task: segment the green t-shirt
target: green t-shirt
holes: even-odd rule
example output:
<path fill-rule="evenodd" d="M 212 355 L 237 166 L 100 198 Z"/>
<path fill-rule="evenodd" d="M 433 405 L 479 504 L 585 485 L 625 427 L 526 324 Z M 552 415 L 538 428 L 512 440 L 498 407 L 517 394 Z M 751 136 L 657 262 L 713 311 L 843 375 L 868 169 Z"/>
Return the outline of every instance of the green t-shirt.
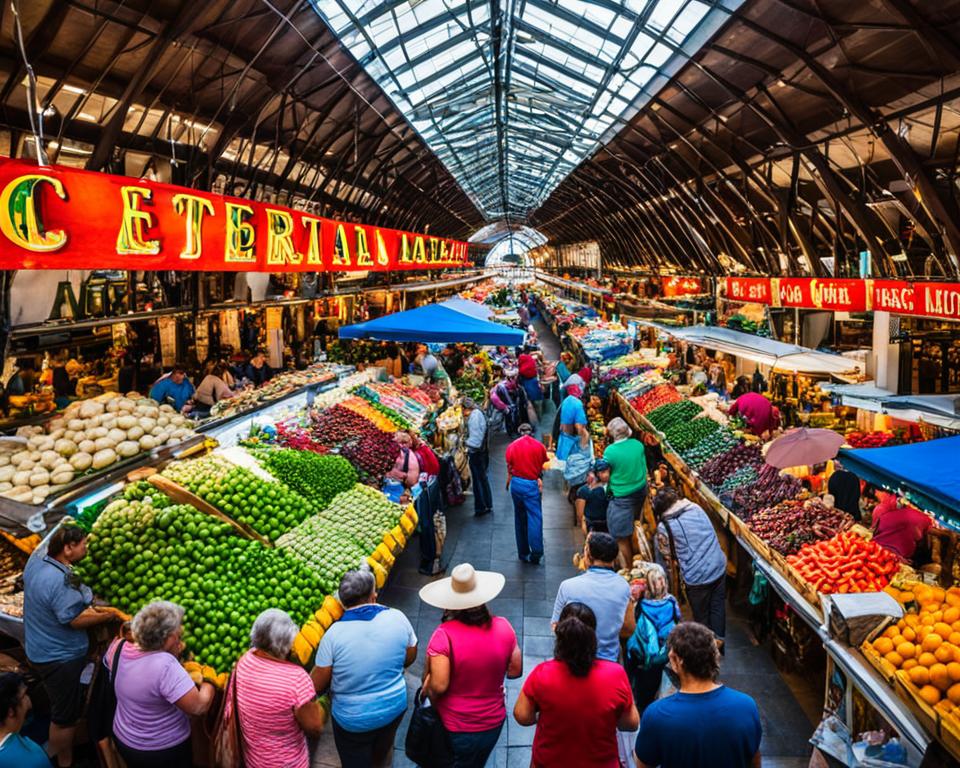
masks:
<path fill-rule="evenodd" d="M 641 442 L 633 438 L 628 438 L 611 444 L 604 450 L 603 458 L 611 465 L 611 474 L 609 484 L 609 489 L 613 497 L 618 498 L 628 496 L 636 493 L 645 487 L 647 483 L 647 470 L 644 446 Z"/>

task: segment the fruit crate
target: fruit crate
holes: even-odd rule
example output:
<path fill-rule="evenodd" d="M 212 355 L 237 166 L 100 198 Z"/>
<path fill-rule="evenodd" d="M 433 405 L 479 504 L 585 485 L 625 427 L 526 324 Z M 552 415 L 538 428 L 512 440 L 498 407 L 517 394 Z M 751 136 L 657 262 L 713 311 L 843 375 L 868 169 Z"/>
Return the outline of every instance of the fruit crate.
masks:
<path fill-rule="evenodd" d="M 955 709 L 954 713 L 946 714 L 938 711 L 938 734 L 943 744 L 955 759 L 960 760 L 960 721 Z"/>
<path fill-rule="evenodd" d="M 894 686 L 900 698 L 914 715 L 922 727 L 929 733 L 935 736 L 940 733 L 940 723 L 942 719 L 938 711 L 920 697 L 919 689 L 909 680 L 907 673 L 899 669 L 894 676 Z M 951 749 L 954 757 L 960 758 L 960 753 Z"/>
<path fill-rule="evenodd" d="M 805 580 L 797 571 L 797 570 L 783 559 L 782 561 L 783 573 L 787 578 L 790 583 L 800 594 L 806 601 L 816 609 L 818 613 L 822 612 L 822 607 L 820 601 L 819 594 L 810 583 Z"/>
<path fill-rule="evenodd" d="M 872 646 L 869 642 L 864 642 L 860 648 L 861 654 L 869 665 L 873 667 L 889 685 L 896 688 L 896 668 L 880 655 Z"/>

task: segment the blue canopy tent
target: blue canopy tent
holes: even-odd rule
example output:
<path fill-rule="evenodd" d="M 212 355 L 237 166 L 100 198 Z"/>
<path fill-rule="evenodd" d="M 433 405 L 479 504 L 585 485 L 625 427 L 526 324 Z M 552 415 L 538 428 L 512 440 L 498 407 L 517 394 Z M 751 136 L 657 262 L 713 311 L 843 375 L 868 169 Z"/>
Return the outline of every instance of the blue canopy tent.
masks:
<path fill-rule="evenodd" d="M 960 436 L 885 448 L 861 449 L 842 449 L 838 457 L 844 467 L 871 483 L 895 491 L 901 491 L 917 506 L 934 514 L 938 519 L 954 528 L 960 529 L 960 479 L 955 471 L 960 464 Z"/>
<path fill-rule="evenodd" d="M 440 305 L 479 319 L 485 320 L 489 319 L 495 314 L 490 308 L 477 302 L 457 297 L 453 297 L 442 302 Z"/>
<path fill-rule="evenodd" d="M 445 306 L 433 304 L 402 312 L 388 315 L 362 323 L 339 328 L 339 337 L 347 339 L 371 339 L 387 341 L 443 343 L 472 342 L 481 345 L 497 345 L 516 346 L 522 344 L 525 336 L 524 331 L 473 317 Z"/>

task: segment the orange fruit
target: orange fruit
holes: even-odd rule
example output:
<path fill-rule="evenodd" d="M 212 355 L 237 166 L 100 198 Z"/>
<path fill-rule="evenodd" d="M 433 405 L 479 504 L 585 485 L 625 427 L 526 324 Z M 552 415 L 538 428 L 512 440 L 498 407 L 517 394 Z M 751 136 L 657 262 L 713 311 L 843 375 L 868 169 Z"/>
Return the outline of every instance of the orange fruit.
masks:
<path fill-rule="evenodd" d="M 948 671 L 946 665 L 939 663 L 933 665 L 929 670 L 931 684 L 940 690 L 944 692 L 949 688 L 951 683 Z"/>
<path fill-rule="evenodd" d="M 928 626 L 933 626 L 936 622 L 932 615 L 928 613 L 923 613 L 920 618 L 921 624 Z"/>
<path fill-rule="evenodd" d="M 953 630 L 951 625 L 945 623 L 941 621 L 942 622 L 937 622 L 934 626 L 934 631 L 941 636 L 941 638 L 945 640 L 949 637 Z"/>
<path fill-rule="evenodd" d="M 945 600 L 946 595 L 946 591 L 942 588 L 938 587 L 933 587 L 931 590 L 931 600 L 938 603 L 942 604 Z"/>
<path fill-rule="evenodd" d="M 915 666 L 909 670 L 909 678 L 912 683 L 919 687 L 929 684 L 930 680 L 929 670 L 927 668 L 920 666 Z"/>
<path fill-rule="evenodd" d="M 903 665 L 904 659 L 895 651 L 885 654 L 884 658 L 894 667 L 899 669 Z"/>
<path fill-rule="evenodd" d="M 953 630 L 956 631 L 960 631 L 960 620 L 958 620 L 951 625 Z"/>
<path fill-rule="evenodd" d="M 902 591 L 897 598 L 901 604 L 906 604 L 914 600 L 915 600 L 915 594 L 910 591 Z"/>
<path fill-rule="evenodd" d="M 943 622 L 951 625 L 960 619 L 960 608 L 953 606 L 944 610 L 942 618 Z"/>
<path fill-rule="evenodd" d="M 955 656 L 955 647 L 947 643 L 940 646 L 934 653 L 937 661 L 945 664 L 953 661 Z"/>
<path fill-rule="evenodd" d="M 899 631 L 897 627 L 892 625 L 884 630 L 881 637 L 888 638 L 892 638 L 898 635 Z"/>
<path fill-rule="evenodd" d="M 913 658 L 904 660 L 900 668 L 905 671 L 908 671 L 914 668 L 919 666 L 918 662 L 916 658 Z"/>
<path fill-rule="evenodd" d="M 910 642 L 905 641 L 896 646 L 896 651 L 902 658 L 907 659 L 913 658 L 916 654 L 916 646 Z M 952 650 L 951 652 L 951 660 L 952 658 Z"/>
<path fill-rule="evenodd" d="M 912 627 L 916 627 L 920 622 L 919 617 L 915 614 L 908 614 L 901 620 L 908 626 Z"/>
<path fill-rule="evenodd" d="M 912 628 L 908 627 L 904 627 L 901 632 L 903 638 L 907 641 L 912 642 L 916 640 L 917 636 L 916 632 Z"/>
<path fill-rule="evenodd" d="M 930 652 L 935 652 L 940 647 L 944 640 L 936 633 L 928 633 L 923 639 L 921 645 L 923 651 Z"/>
<path fill-rule="evenodd" d="M 922 666 L 927 667 L 931 667 L 938 662 L 934 654 L 929 652 L 922 652 L 918 658 L 918 663 Z"/>
<path fill-rule="evenodd" d="M 919 694 L 922 699 L 931 706 L 937 704 L 941 698 L 941 692 L 936 688 L 930 685 L 925 685 L 920 689 Z"/>
<path fill-rule="evenodd" d="M 960 682 L 960 663 L 955 661 L 947 664 L 947 669 L 951 682 L 956 683 Z"/>
<path fill-rule="evenodd" d="M 960 607 L 960 589 L 952 586 L 947 592 L 945 600 L 948 605 L 954 607 Z"/>
<path fill-rule="evenodd" d="M 890 638 L 882 636 L 876 639 L 872 644 L 875 651 L 880 655 L 884 655 L 894 650 L 893 642 Z"/>
<path fill-rule="evenodd" d="M 960 632 L 955 631 L 951 633 L 949 637 L 947 641 L 956 646 L 960 646 Z"/>
<path fill-rule="evenodd" d="M 947 697 L 952 704 L 956 705 L 960 705 L 960 683 L 957 683 L 949 688 L 947 692 Z"/>

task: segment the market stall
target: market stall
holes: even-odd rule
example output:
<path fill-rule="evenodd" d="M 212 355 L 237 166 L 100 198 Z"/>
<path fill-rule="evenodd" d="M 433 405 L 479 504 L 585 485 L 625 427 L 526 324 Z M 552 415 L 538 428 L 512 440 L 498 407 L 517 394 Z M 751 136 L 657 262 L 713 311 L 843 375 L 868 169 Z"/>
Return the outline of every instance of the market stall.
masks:
<path fill-rule="evenodd" d="M 341 339 L 370 339 L 432 343 L 471 342 L 482 345 L 504 345 L 515 346 L 523 343 L 524 331 L 477 318 L 446 306 L 432 304 L 341 329 L 339 333 Z"/>

